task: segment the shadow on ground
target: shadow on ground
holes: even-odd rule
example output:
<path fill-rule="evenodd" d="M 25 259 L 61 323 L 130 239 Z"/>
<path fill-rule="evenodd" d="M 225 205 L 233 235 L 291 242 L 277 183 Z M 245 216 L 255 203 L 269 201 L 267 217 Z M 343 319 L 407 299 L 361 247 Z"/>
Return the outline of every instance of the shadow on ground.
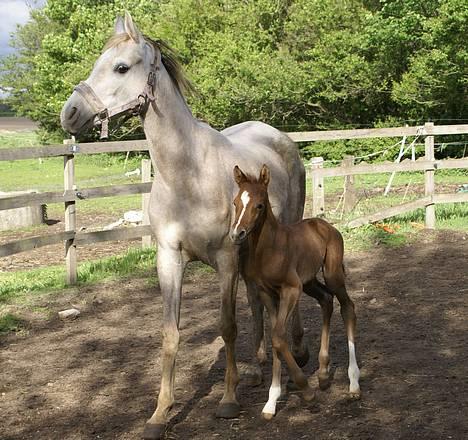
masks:
<path fill-rule="evenodd" d="M 305 407 L 297 395 L 284 391 L 277 416 L 267 424 L 259 416 L 268 395 L 270 364 L 265 365 L 266 384 L 253 388 L 241 382 L 238 395 L 242 406 L 241 416 L 234 420 L 218 420 L 213 416 L 222 392 L 224 369 L 224 353 L 217 329 L 219 298 L 215 274 L 194 275 L 185 283 L 181 317 L 181 344 L 177 363 L 176 399 L 167 435 L 168 439 L 385 439 L 468 439 L 468 427 L 464 411 L 468 404 L 467 364 L 468 326 L 466 321 L 468 280 L 466 262 L 467 246 L 464 234 L 440 231 L 434 234 L 421 233 L 419 241 L 409 246 L 393 249 L 376 246 L 373 250 L 348 255 L 349 290 L 357 306 L 359 335 L 358 355 L 362 371 L 362 400 L 347 400 L 347 344 L 337 304 L 333 320 L 331 350 L 335 377 L 331 388 L 325 392 L 318 391 L 315 402 Z M 159 355 L 161 344 L 161 296 L 146 281 L 134 279 L 78 289 L 45 305 L 55 311 L 74 303 L 82 308 L 82 315 L 73 322 L 62 322 L 55 318 L 43 323 L 33 323 L 28 335 L 2 337 L 0 357 L 0 431 L 4 440 L 47 439 L 139 439 L 145 421 L 154 409 L 160 376 Z M 320 325 L 320 309 L 308 298 L 304 297 L 301 305 L 308 344 L 313 355 L 306 371 L 315 387 Z M 250 319 L 243 287 L 239 295 L 239 335 L 237 347 L 239 360 L 244 363 L 250 356 Z"/>

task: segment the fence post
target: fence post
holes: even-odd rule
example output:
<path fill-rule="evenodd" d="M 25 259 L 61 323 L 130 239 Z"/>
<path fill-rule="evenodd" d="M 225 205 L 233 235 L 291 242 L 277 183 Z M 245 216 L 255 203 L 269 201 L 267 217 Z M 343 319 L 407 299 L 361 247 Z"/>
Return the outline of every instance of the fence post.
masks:
<path fill-rule="evenodd" d="M 435 206 L 432 200 L 434 194 L 435 186 L 435 170 L 425 170 L 425 196 L 431 196 L 431 202 L 426 206 L 425 211 L 425 224 L 426 228 L 431 229 L 435 229 L 436 222 L 435 213 Z M 435 161 L 434 150 L 434 136 L 428 135 L 425 139 L 425 160 L 430 161 Z M 431 121 L 425 124 L 425 133 L 431 132 L 434 125 Z"/>
<path fill-rule="evenodd" d="M 345 214 L 350 213 L 353 209 L 355 207 L 357 198 L 354 183 L 354 175 L 346 175 L 344 182 L 344 191 L 343 210 Z M 343 160 L 341 164 L 344 167 L 352 167 L 354 164 L 354 156 L 350 155 L 346 155 Z"/>
<path fill-rule="evenodd" d="M 148 210 L 149 205 L 150 193 L 142 193 L 142 206 L 143 220 L 142 225 L 150 225 L 149 218 L 149 208 Z M 141 165 L 142 171 L 142 183 L 151 182 L 151 159 L 142 159 Z M 150 247 L 152 243 L 152 239 L 151 235 L 142 237 L 142 247 L 145 248 Z"/>
<path fill-rule="evenodd" d="M 76 246 L 74 243 L 74 239 L 70 239 L 65 242 L 66 275 L 66 284 L 71 285 L 76 284 L 77 280 L 77 265 Z M 75 179 L 75 171 L 74 154 L 64 155 L 64 189 L 65 191 L 74 189 Z M 74 200 L 69 202 L 65 202 L 65 231 L 76 231 L 76 204 Z M 69 145 L 74 144 L 74 139 L 69 140 L 64 140 L 64 144 Z"/>
<path fill-rule="evenodd" d="M 313 157 L 310 162 L 311 166 L 312 182 L 312 216 L 315 217 L 319 216 L 323 216 L 325 212 L 324 201 L 324 180 L 322 176 L 318 174 L 319 170 L 323 168 L 324 161 L 322 157 Z"/>

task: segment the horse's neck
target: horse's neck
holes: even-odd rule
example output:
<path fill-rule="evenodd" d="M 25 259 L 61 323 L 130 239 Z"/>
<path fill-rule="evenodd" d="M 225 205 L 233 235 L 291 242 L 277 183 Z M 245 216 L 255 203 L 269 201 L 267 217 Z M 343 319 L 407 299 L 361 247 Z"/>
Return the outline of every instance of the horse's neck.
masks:
<path fill-rule="evenodd" d="M 154 105 L 150 105 L 143 120 L 143 124 L 146 137 L 149 142 L 151 159 L 161 179 L 170 186 L 183 181 L 183 171 L 194 171 L 200 161 L 199 156 L 202 143 L 204 126 L 194 118 L 184 99 L 176 88 L 165 69 L 162 69 L 159 75 L 157 86 L 157 95 Z"/>

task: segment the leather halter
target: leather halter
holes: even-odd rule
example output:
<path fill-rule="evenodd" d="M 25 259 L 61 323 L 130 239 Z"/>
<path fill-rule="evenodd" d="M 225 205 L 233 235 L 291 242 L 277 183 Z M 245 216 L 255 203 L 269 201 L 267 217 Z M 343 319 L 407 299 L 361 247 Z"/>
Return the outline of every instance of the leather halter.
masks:
<path fill-rule="evenodd" d="M 154 60 L 151 64 L 150 71 L 143 91 L 134 99 L 125 104 L 109 109 L 104 104 L 94 91 L 85 81 L 82 81 L 73 89 L 81 95 L 94 112 L 93 119 L 93 125 L 101 127 L 100 139 L 104 139 L 108 137 L 108 130 L 109 120 L 114 116 L 122 114 L 130 114 L 130 116 L 137 116 L 145 113 L 150 103 L 154 102 L 156 98 L 154 94 L 157 77 L 157 74 L 160 68 L 161 58 L 160 50 L 156 50 L 156 55 Z"/>

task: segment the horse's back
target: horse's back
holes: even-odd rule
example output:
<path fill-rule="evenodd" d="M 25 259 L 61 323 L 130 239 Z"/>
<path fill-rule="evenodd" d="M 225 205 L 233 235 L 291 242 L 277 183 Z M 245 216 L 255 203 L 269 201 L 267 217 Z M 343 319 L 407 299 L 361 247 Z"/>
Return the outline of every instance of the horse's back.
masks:
<path fill-rule="evenodd" d="M 258 167 L 258 162 L 261 162 L 262 155 L 265 155 L 272 159 L 274 165 L 276 161 L 272 157 L 277 156 L 279 163 L 276 165 L 286 173 L 289 184 L 287 190 L 287 202 L 281 220 L 286 223 L 292 223 L 298 221 L 302 218 L 305 199 L 305 172 L 304 167 L 299 155 L 298 149 L 294 142 L 284 133 L 277 129 L 267 124 L 257 121 L 247 121 L 225 129 L 221 133 L 227 137 L 232 144 L 234 148 L 239 149 L 242 155 L 248 156 L 257 152 L 258 155 L 250 166 L 254 165 Z M 259 173 L 260 168 L 254 172 Z"/>

